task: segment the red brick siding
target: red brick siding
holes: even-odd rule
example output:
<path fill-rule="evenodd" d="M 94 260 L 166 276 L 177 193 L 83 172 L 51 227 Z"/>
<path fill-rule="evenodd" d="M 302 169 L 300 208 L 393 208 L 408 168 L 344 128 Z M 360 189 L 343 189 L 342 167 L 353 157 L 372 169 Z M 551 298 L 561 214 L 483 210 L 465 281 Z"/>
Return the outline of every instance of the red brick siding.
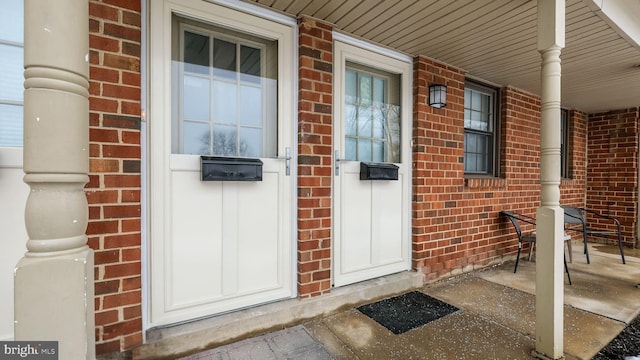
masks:
<path fill-rule="evenodd" d="M 332 238 L 331 223 L 332 150 L 333 40 L 331 26 L 310 18 L 300 18 L 299 23 L 299 40 L 298 139 L 298 291 L 299 297 L 309 297 L 329 292 L 331 287 L 331 246 Z"/>
<path fill-rule="evenodd" d="M 438 277 L 456 267 L 461 268 L 466 266 L 470 249 L 468 249 L 469 237 L 467 230 L 472 227 L 472 221 L 459 205 L 463 201 L 473 200 L 462 196 L 464 186 L 463 165 L 462 160 L 464 134 L 463 130 L 464 74 L 461 70 L 449 67 L 422 57 L 417 57 L 414 61 L 414 75 L 413 94 L 414 98 L 413 119 L 413 143 L 412 208 L 412 258 L 414 267 L 423 267 L 423 271 L 431 277 Z M 428 106 L 428 86 L 435 83 L 447 85 L 447 107 L 438 109 Z"/>
<path fill-rule="evenodd" d="M 462 70 L 422 57 L 417 57 L 414 62 L 413 195 L 412 213 L 413 221 L 412 258 L 414 267 L 422 270 L 429 280 L 468 271 L 512 258 L 517 248 L 517 239 L 510 223 L 500 217 L 499 211 L 509 209 L 533 216 L 540 203 L 539 166 L 540 150 L 540 97 L 509 87 L 500 89 L 500 101 L 501 115 L 499 127 L 500 174 L 498 178 L 465 177 L 463 165 L 464 149 L 464 87 L 465 75 Z M 584 174 L 580 167 L 584 160 L 584 155 L 571 156 L 571 167 L 579 179 L 564 181 L 561 192 L 577 199 L 584 193 L 580 187 Z M 428 86 L 434 83 L 447 84 L 447 107 L 440 109 L 428 107 Z M 575 111 L 572 116 L 578 134 L 572 134 L 572 142 L 576 151 L 584 148 L 584 117 Z"/>
<path fill-rule="evenodd" d="M 90 218 L 87 230 L 90 247 L 95 250 L 95 291 L 96 353 L 101 354 L 124 351 L 142 343 L 141 273 L 140 166 L 141 151 L 140 142 L 140 54 L 141 32 L 140 1 L 91 0 L 89 4 L 90 42 L 90 182 L 86 187 Z"/>
<path fill-rule="evenodd" d="M 639 108 L 627 109 L 602 113 L 590 114 L 588 120 L 588 137 L 587 156 L 589 176 L 587 180 L 586 194 L 586 207 L 619 219 L 621 223 L 623 242 L 631 246 L 637 246 L 636 232 L 638 205 L 638 134 Z M 590 217 L 589 221 L 596 224 L 602 220 Z"/>

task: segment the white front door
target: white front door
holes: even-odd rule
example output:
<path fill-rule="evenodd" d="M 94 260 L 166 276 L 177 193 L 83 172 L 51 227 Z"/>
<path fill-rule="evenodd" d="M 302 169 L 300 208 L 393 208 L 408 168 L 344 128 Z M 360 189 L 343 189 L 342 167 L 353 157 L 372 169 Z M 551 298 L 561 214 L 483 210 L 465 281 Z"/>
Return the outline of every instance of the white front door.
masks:
<path fill-rule="evenodd" d="M 202 1 L 181 0 L 152 3 L 152 48 L 150 142 L 150 197 L 151 325 L 167 324 L 216 314 L 293 296 L 293 183 L 295 166 L 292 162 L 293 134 L 293 28 Z M 245 173 L 247 160 L 261 161 L 261 176 L 248 180 Z M 201 155 L 214 162 L 215 177 L 204 176 Z"/>
<path fill-rule="evenodd" d="M 340 42 L 335 43 L 336 60 L 335 65 L 334 161 L 334 286 L 340 286 L 410 269 L 409 247 L 410 237 L 410 189 L 411 173 L 410 158 L 411 98 L 410 93 L 411 63 L 403 61 Z M 385 172 L 381 179 L 374 174 L 373 179 L 368 179 L 361 163 L 367 163 L 373 172 Z"/>

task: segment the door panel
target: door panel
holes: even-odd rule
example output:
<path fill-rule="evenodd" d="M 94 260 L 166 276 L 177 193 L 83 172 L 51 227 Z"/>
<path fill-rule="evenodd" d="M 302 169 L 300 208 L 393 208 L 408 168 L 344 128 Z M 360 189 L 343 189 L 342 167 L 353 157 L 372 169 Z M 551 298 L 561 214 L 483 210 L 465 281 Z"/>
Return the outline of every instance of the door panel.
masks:
<path fill-rule="evenodd" d="M 238 297 L 244 297 L 244 301 L 251 302 L 251 298 L 260 303 L 266 292 L 280 293 L 289 272 L 289 254 L 287 240 L 287 226 L 283 227 L 279 218 L 283 209 L 288 206 L 282 202 L 287 198 L 280 187 L 283 182 L 282 161 L 273 159 L 263 159 L 263 182 L 200 182 L 199 156 L 172 155 L 172 163 L 182 163 L 171 171 L 171 209 L 169 219 L 171 226 L 170 249 L 167 253 L 169 267 L 168 300 L 166 307 L 168 311 L 215 302 L 214 311 L 225 311 L 235 308 Z"/>
<path fill-rule="evenodd" d="M 339 286 L 390 274 L 408 269 L 407 239 L 408 241 L 407 223 L 409 214 L 406 208 L 406 203 L 402 198 L 407 194 L 403 191 L 405 175 L 400 173 L 398 181 L 360 181 L 360 166 L 358 161 L 341 161 L 340 173 L 336 178 L 336 191 L 340 195 L 335 197 L 336 229 L 336 251 L 334 285 Z"/>

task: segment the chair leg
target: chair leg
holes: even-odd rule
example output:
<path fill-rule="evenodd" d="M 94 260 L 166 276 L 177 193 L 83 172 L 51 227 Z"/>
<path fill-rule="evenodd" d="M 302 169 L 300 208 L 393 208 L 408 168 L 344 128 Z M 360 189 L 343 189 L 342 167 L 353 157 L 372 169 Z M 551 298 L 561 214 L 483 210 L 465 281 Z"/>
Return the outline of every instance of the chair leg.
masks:
<path fill-rule="evenodd" d="M 621 235 L 619 231 L 618 232 L 618 244 L 623 264 L 626 264 L 624 255 L 623 248 L 621 241 Z"/>
<path fill-rule="evenodd" d="M 584 248 L 584 252 L 586 256 L 587 264 L 590 264 L 590 260 L 588 251 L 587 238 L 587 234 L 586 229 L 583 229 L 583 236 Z"/>
<path fill-rule="evenodd" d="M 523 243 L 519 243 L 518 246 L 518 250 L 515 265 L 514 269 L 514 273 L 516 273 L 519 260 L 522 244 Z"/>
<path fill-rule="evenodd" d="M 528 261 L 531 261 L 532 258 L 532 254 L 534 250 L 535 244 L 535 242 L 531 242 L 530 245 L 530 249 L 529 254 Z"/>
<path fill-rule="evenodd" d="M 568 240 L 566 240 L 567 245 L 569 254 L 569 262 L 572 263 L 572 241 L 570 237 Z"/>

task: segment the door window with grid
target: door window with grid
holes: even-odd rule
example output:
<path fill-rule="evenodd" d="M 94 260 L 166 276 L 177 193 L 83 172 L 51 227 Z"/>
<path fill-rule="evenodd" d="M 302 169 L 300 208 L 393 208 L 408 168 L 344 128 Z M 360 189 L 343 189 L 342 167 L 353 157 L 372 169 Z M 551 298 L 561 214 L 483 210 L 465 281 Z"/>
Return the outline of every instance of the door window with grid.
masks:
<path fill-rule="evenodd" d="M 177 154 L 188 154 L 239 157 L 272 157 L 276 155 L 277 127 L 277 43 L 246 34 L 212 26 L 193 24 L 186 20 L 178 22 L 179 36 L 174 48 L 173 74 L 176 85 L 174 92 L 172 153 Z"/>
<path fill-rule="evenodd" d="M 494 175 L 495 138 L 496 110 L 496 90 L 486 87 L 468 83 L 465 88 L 464 107 L 464 125 L 465 129 L 464 146 L 464 165 L 465 173 L 485 175 Z"/>
<path fill-rule="evenodd" d="M 400 163 L 400 115 L 399 75 L 385 72 L 348 62 L 345 74 L 345 160 Z"/>

